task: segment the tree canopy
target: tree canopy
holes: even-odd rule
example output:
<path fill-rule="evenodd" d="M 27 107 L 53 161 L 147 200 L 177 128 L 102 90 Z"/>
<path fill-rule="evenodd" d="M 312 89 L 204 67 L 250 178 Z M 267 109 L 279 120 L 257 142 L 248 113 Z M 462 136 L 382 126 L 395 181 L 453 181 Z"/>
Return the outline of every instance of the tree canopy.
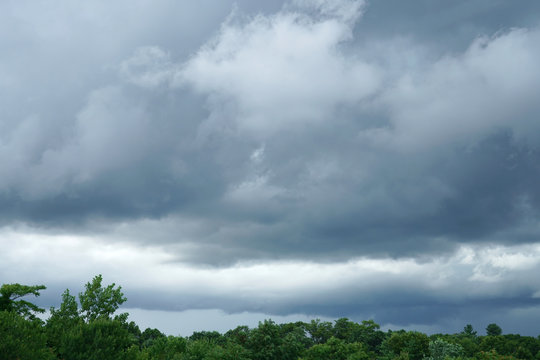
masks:
<path fill-rule="evenodd" d="M 23 297 L 33 295 L 36 297 L 40 295 L 40 291 L 47 288 L 43 285 L 36 285 L 30 286 L 16 283 L 14 284 L 3 284 L 0 288 L 0 311 L 12 311 L 24 317 L 30 318 L 34 318 L 36 313 L 43 313 L 45 310 L 28 301 L 21 299 Z"/>
<path fill-rule="evenodd" d="M 216 331 L 197 331 L 187 337 L 166 335 L 157 329 L 146 329 L 142 332 L 134 321 L 128 322 L 128 313 L 115 315 L 126 299 L 119 285 L 103 285 L 103 276 L 98 275 L 85 285 L 85 290 L 76 297 L 67 289 L 62 295 L 60 308 L 51 307 L 49 317 L 45 322 L 30 315 L 44 310 L 20 298 L 29 295 L 37 296 L 46 287 L 42 285 L 29 286 L 17 284 L 2 285 L 0 293 L 0 360 L 239 360 L 407 360 L 540 360 L 540 338 L 512 334 L 502 335 L 502 329 L 494 323 L 487 325 L 487 336 L 479 336 L 470 324 L 465 325 L 462 332 L 454 334 L 437 334 L 429 336 L 417 331 L 383 331 L 374 320 L 365 320 L 359 323 L 343 317 L 332 322 L 318 320 L 280 324 L 269 319 L 259 322 L 258 327 L 239 326 L 222 334 Z"/>
<path fill-rule="evenodd" d="M 111 284 L 105 287 L 102 286 L 102 276 L 101 274 L 94 277 L 92 281 L 86 284 L 84 292 L 79 293 L 79 300 L 81 307 L 80 311 L 84 319 L 89 322 L 98 319 L 110 319 L 111 317 L 116 311 L 127 299 L 122 292 L 119 285 L 116 289 L 114 283 Z"/>
<path fill-rule="evenodd" d="M 490 323 L 486 328 L 486 334 L 489 336 L 494 336 L 501 335 L 502 333 L 502 329 L 497 324 L 493 323 Z"/>

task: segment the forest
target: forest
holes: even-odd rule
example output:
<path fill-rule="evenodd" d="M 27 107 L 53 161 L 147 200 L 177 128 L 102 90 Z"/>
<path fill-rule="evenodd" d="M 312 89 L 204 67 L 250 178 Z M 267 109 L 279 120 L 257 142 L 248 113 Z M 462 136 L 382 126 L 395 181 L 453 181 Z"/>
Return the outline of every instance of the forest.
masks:
<path fill-rule="evenodd" d="M 84 291 L 75 296 L 68 289 L 63 293 L 60 308 L 50 308 L 50 315 L 45 321 L 38 316 L 46 311 L 27 300 L 29 296 L 39 296 L 41 291 L 47 288 L 43 285 L 3 284 L 0 289 L 0 359 L 7 360 L 231 360 L 355 360 L 373 359 L 428 360 L 471 359 L 483 360 L 540 359 L 540 337 L 523 336 L 515 334 L 503 334 L 501 327 L 494 323 L 487 325 L 485 336 L 480 336 L 470 324 L 465 325 L 461 333 L 428 335 L 417 331 L 382 331 L 379 325 L 372 320 L 365 320 L 359 323 L 343 318 L 331 322 L 316 320 L 301 322 L 278 324 L 271 320 L 264 320 L 255 328 L 239 326 L 222 334 L 216 331 L 196 331 L 190 337 L 167 336 L 157 329 L 140 329 L 136 323 L 129 321 L 127 313 L 118 313 L 120 306 L 127 301 L 120 286 L 113 284 L 105 286 L 101 275 L 97 275 L 85 285 Z"/>

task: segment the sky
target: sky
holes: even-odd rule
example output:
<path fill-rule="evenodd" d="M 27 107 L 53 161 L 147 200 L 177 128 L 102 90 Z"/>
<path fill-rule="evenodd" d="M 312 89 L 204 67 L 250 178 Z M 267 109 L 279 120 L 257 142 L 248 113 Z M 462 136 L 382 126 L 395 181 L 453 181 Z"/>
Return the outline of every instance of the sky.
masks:
<path fill-rule="evenodd" d="M 169 334 L 186 336 L 195 330 L 225 330 L 271 318 L 279 322 L 346 317 L 355 321 L 372 319 L 386 329 L 412 329 L 427 332 L 460 332 L 467 323 L 483 334 L 488 323 L 497 323 L 505 333 L 540 335 L 540 185 L 540 1 L 465 0 L 269 0 L 202 0 L 36 1 L 0 1 L 0 283 L 46 284 L 47 288 L 35 302 L 44 307 L 57 306 L 66 287 L 76 294 L 97 274 L 103 274 L 104 284 L 120 284 L 128 300 L 123 307 L 140 326 L 157 328 Z"/>

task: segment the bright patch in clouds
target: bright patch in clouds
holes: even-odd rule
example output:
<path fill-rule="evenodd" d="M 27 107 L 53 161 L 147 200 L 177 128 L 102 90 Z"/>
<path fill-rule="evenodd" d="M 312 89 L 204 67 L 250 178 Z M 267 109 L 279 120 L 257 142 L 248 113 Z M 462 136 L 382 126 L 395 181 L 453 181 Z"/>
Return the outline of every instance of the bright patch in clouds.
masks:
<path fill-rule="evenodd" d="M 414 290 L 438 299 L 458 304 L 473 300 L 489 300 L 496 296 L 499 288 L 504 287 L 507 297 L 511 298 L 528 290 L 530 298 L 537 298 L 540 284 L 536 277 L 528 275 L 540 270 L 540 245 L 482 247 L 464 246 L 451 255 L 421 262 L 410 259 L 375 259 L 362 257 L 343 262 L 324 263 L 299 261 L 243 262 L 224 268 L 201 267 L 176 261 L 175 253 L 182 249 L 172 246 L 141 246 L 93 236 L 45 235 L 26 231 L 3 231 L 1 246 L 5 249 L 0 258 L 5 281 L 42 282 L 48 284 L 51 292 L 60 293 L 66 283 L 72 286 L 75 279 L 84 282 L 98 271 L 108 280 L 122 285 L 127 295 L 136 294 L 145 298 L 131 298 L 126 305 L 142 318 L 149 315 L 145 311 L 156 311 L 160 308 L 184 312 L 190 309 L 220 309 L 234 313 L 244 312 L 298 316 L 289 310 L 291 304 L 299 309 L 307 305 L 315 309 L 329 301 L 351 306 L 369 307 L 374 298 L 385 297 L 390 292 L 394 298 L 381 299 L 385 306 L 394 307 L 398 298 Z M 204 299 L 202 307 L 189 299 Z M 240 313 L 225 321 L 228 326 L 235 317 L 243 318 Z M 314 311 L 306 314 L 317 318 L 322 316 Z M 358 315 L 378 317 L 360 310 Z M 8 246 L 12 241 L 20 244 L 16 248 Z M 350 298 L 342 298 L 345 292 Z M 30 268 L 24 264 L 34 264 Z M 184 313 L 177 316 L 188 316 Z"/>

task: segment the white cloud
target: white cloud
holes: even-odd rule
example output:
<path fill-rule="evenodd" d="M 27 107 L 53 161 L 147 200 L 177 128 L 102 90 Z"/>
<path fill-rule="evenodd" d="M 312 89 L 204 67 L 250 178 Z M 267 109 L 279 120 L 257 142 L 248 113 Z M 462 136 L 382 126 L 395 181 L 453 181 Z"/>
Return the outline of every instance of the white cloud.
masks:
<path fill-rule="evenodd" d="M 3 228 L 0 244 L 4 250 L 0 256 L 1 269 L 4 282 L 43 283 L 62 289 L 78 279 L 82 284 L 101 272 L 108 281 L 122 285 L 127 293 L 139 293 L 139 298 L 162 293 L 164 299 L 159 306 L 163 308 L 177 308 L 179 303 L 197 307 L 197 299 L 205 299 L 205 308 L 220 308 L 226 311 L 238 311 L 242 309 L 259 309 L 264 312 L 283 311 L 289 307 L 342 303 L 351 292 L 365 296 L 349 298 L 346 302 L 364 304 L 382 300 L 389 291 L 395 294 L 412 290 L 449 300 L 460 302 L 469 300 L 512 296 L 523 289 L 540 288 L 536 274 L 540 269 L 540 245 L 505 247 L 465 247 L 450 256 L 421 262 L 411 259 L 379 259 L 363 257 L 344 262 L 324 263 L 301 261 L 276 261 L 242 262 L 224 268 L 198 267 L 181 261 L 178 255 L 190 246 L 174 245 L 144 246 L 123 242 L 120 237 L 109 238 L 105 235 L 95 236 L 45 235 L 27 228 Z M 135 303 L 144 304 L 140 299 L 135 299 Z M 17 247 L 7 246 L 16 241 Z"/>
<path fill-rule="evenodd" d="M 163 84 L 167 84 L 174 75 L 176 69 L 170 58 L 170 55 L 158 47 L 154 46 L 142 47 L 137 49 L 132 57 L 122 62 L 120 66 L 120 75 L 127 81 L 139 86 L 146 88 L 154 88 Z"/>
<path fill-rule="evenodd" d="M 316 6 L 321 7 L 323 12 L 333 16 L 323 19 L 316 19 L 297 12 L 282 12 L 272 16 L 256 16 L 244 24 L 225 23 L 215 40 L 205 46 L 190 60 L 186 63 L 182 72 L 178 74 L 178 83 L 191 85 L 196 91 L 210 96 L 212 111 L 223 113 L 223 108 L 233 103 L 237 111 L 230 117 L 221 120 L 235 122 L 241 130 L 246 130 L 253 135 L 263 136 L 300 125 L 332 120 L 328 118 L 337 106 L 356 104 L 378 89 L 379 83 L 379 72 L 377 68 L 352 56 L 345 55 L 341 50 L 341 44 L 351 38 L 352 24 L 343 20 L 339 15 L 350 7 L 361 7 L 358 1 L 336 1 L 328 3 L 317 2 Z"/>
<path fill-rule="evenodd" d="M 402 72 L 395 86 L 388 87 L 382 100 L 382 105 L 390 110 L 392 126 L 388 131 L 393 135 L 385 140 L 391 142 L 400 149 L 424 149 L 435 146 L 439 146 L 458 141 L 474 141 L 502 128 L 512 129 L 517 135 L 537 141 L 533 134 L 537 128 L 537 123 L 531 115 L 532 110 L 538 111 L 538 103 L 534 95 L 540 90 L 540 75 L 536 65 L 540 60 L 540 52 L 536 45 L 540 39 L 540 31 L 536 29 L 529 30 L 515 29 L 492 38 L 479 38 L 462 54 L 448 55 L 432 63 L 424 61 Z M 381 140 L 383 134 L 378 134 Z"/>

